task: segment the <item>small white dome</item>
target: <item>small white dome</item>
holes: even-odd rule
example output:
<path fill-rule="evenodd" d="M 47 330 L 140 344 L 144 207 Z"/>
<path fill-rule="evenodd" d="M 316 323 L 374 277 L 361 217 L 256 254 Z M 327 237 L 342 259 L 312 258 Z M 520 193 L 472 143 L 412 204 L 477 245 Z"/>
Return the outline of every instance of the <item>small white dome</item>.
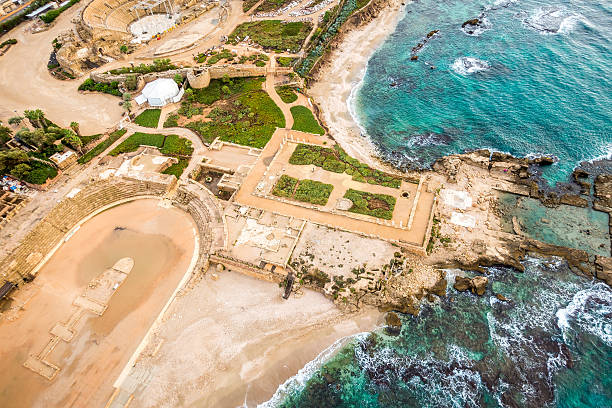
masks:
<path fill-rule="evenodd" d="M 179 92 L 179 87 L 173 79 L 165 78 L 161 78 L 146 84 L 142 92 L 142 94 L 148 99 L 159 99 L 163 100 L 170 99 L 176 96 Z"/>

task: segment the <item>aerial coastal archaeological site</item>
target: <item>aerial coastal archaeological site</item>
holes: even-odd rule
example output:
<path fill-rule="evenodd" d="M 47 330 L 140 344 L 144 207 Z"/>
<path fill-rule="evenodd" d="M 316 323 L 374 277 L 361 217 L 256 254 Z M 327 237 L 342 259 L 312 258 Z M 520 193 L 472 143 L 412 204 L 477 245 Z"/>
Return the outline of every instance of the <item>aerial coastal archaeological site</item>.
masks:
<path fill-rule="evenodd" d="M 559 160 L 546 154 L 522 157 L 483 148 L 440 157 L 430 167 L 399 167 L 384 159 L 353 118 L 347 103 L 372 54 L 392 32 L 412 3 L 395 0 L 57 0 L 0 0 L 0 400 L 2 407 L 206 407 L 303 406 L 283 402 L 278 388 L 336 341 L 360 333 L 383 329 L 386 336 L 397 336 L 408 319 L 416 319 L 424 308 L 451 303 L 459 296 L 488 297 L 511 308 L 515 299 L 490 280 L 489 267 L 525 272 L 525 259 L 562 259 L 575 275 L 612 286 L 612 173 L 578 166 L 564 185 L 552 190 L 540 175 Z M 446 33 L 432 25 L 415 44 L 408 64 L 426 64 L 421 52 Z M 467 16 L 463 28 L 478 29 L 484 20 Z M 384 111 L 386 101 L 369 101 Z"/>

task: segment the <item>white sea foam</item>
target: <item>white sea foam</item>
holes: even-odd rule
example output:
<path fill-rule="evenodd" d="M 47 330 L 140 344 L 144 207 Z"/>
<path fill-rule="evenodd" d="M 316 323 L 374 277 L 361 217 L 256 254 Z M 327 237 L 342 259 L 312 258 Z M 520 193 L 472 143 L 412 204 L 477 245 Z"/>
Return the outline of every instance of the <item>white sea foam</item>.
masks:
<path fill-rule="evenodd" d="M 323 351 L 313 360 L 309 362 L 294 376 L 290 378 L 280 385 L 270 400 L 258 405 L 258 408 L 273 408 L 279 406 L 286 396 L 303 389 L 309 379 L 342 347 L 355 338 L 364 338 L 370 333 L 365 332 L 342 338 L 336 341 L 329 347 Z"/>
<path fill-rule="evenodd" d="M 565 308 L 559 309 L 556 313 L 558 327 L 561 329 L 564 339 L 566 339 L 569 332 L 573 329 L 572 326 L 578 326 L 581 330 L 586 331 L 598 337 L 607 345 L 612 347 L 612 322 L 609 317 L 612 313 L 612 291 L 605 283 L 599 282 L 591 287 L 580 291 L 575 294 L 570 302 Z"/>
<path fill-rule="evenodd" d="M 483 71 L 490 69 L 488 62 L 476 58 L 470 57 L 462 57 L 455 60 L 451 67 L 456 73 L 464 76 Z"/>
<path fill-rule="evenodd" d="M 479 16 L 479 24 L 475 26 L 471 25 L 467 25 L 460 29 L 467 35 L 476 37 L 481 35 L 484 32 L 492 28 L 492 25 L 489 20 L 486 16 Z"/>
<path fill-rule="evenodd" d="M 524 25 L 545 35 L 567 34 L 573 31 L 578 22 L 588 23 L 584 16 L 578 13 L 572 12 L 564 8 L 546 7 L 541 7 L 530 12 L 523 20 Z"/>

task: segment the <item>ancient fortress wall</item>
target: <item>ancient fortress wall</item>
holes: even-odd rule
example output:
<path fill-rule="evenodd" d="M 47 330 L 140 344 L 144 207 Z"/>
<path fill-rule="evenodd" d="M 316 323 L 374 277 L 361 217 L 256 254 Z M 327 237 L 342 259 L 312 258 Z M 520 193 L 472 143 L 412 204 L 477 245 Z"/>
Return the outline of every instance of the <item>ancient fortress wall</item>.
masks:
<path fill-rule="evenodd" d="M 16 248 L 0 262 L 0 269 L 3 279 L 19 285 L 25 280 L 33 279 L 44 262 L 57 249 L 68 232 L 84 219 L 103 208 L 122 201 L 138 197 L 160 197 L 164 195 L 171 185 L 158 182 L 123 179 L 115 179 L 108 181 L 99 181 L 89 185 L 73 197 L 64 199 L 44 218 L 26 236 Z"/>

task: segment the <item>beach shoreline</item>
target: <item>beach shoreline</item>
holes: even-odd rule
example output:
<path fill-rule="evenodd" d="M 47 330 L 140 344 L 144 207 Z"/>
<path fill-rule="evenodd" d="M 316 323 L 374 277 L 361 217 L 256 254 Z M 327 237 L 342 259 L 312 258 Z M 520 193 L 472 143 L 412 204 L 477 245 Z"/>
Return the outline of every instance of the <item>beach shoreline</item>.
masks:
<path fill-rule="evenodd" d="M 309 89 L 309 94 L 314 100 L 320 109 L 320 118 L 328 129 L 331 136 L 348 154 L 372 166 L 394 172 L 398 172 L 381 158 L 374 145 L 356 121 L 350 108 L 351 101 L 362 82 L 366 72 L 368 63 L 374 53 L 395 30 L 400 20 L 404 17 L 406 8 L 405 3 L 398 0 L 388 0 L 386 7 L 382 8 L 378 16 L 363 24 L 353 27 L 347 27 L 339 35 L 338 44 L 325 56 L 326 60 L 321 68 L 315 76 L 315 82 Z"/>

